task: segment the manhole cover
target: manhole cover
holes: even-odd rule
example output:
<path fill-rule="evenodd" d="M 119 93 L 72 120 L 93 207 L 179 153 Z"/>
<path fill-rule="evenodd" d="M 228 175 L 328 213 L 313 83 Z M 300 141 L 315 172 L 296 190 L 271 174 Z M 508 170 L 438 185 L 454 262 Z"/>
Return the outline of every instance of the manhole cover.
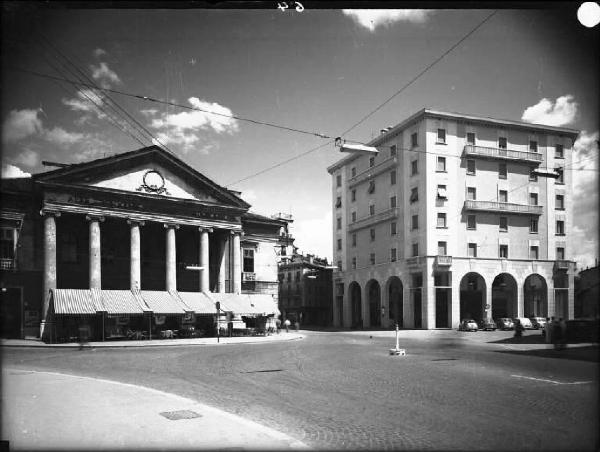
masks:
<path fill-rule="evenodd" d="M 164 412 L 158 413 L 161 415 L 170 420 L 191 419 L 201 417 L 203 416 L 191 410 L 179 410 L 177 411 Z"/>

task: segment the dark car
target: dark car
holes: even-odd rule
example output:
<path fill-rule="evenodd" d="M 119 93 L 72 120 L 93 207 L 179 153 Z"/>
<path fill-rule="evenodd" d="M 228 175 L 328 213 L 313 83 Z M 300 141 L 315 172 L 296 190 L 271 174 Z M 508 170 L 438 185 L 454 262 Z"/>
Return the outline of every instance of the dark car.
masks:
<path fill-rule="evenodd" d="M 483 330 L 484 331 L 495 331 L 497 328 L 496 324 L 493 319 L 482 319 L 479 323 L 479 329 Z"/>
<path fill-rule="evenodd" d="M 458 330 L 461 331 L 478 331 L 478 326 L 476 322 L 472 319 L 463 319 L 460 324 Z"/>
<path fill-rule="evenodd" d="M 546 323 L 546 319 L 543 317 L 531 317 L 529 318 L 532 324 L 534 330 L 535 328 L 536 330 L 541 328 L 543 329 Z"/>
<path fill-rule="evenodd" d="M 498 329 L 503 330 L 513 330 L 514 328 L 514 322 L 509 318 L 501 318 L 497 320 L 497 325 Z"/>

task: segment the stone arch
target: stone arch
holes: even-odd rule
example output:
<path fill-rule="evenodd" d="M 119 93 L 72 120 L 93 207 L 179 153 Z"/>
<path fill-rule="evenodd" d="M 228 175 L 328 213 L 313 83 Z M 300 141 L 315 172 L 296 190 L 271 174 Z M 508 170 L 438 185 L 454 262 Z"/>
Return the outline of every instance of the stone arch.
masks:
<path fill-rule="evenodd" d="M 396 323 L 401 329 L 404 325 L 403 307 L 404 309 L 403 284 L 399 277 L 393 276 L 388 279 L 386 286 L 386 290 L 388 297 L 388 307 L 387 307 L 390 323 L 393 327 Z"/>
<path fill-rule="evenodd" d="M 523 313 L 525 317 L 548 317 L 548 293 L 547 284 L 545 278 L 538 274 L 535 273 L 528 276 L 525 280 L 523 285 L 524 305 L 523 304 L 524 309 Z"/>
<path fill-rule="evenodd" d="M 348 292 L 350 300 L 350 328 L 362 328 L 363 324 L 362 311 L 361 288 L 357 282 L 354 281 L 349 284 L 348 288 Z"/>
<path fill-rule="evenodd" d="M 366 283 L 366 290 L 367 300 L 369 312 L 369 323 L 370 327 L 380 327 L 382 314 L 381 309 L 382 306 L 381 301 L 381 289 L 380 285 L 378 281 L 374 279 L 371 280 Z"/>
<path fill-rule="evenodd" d="M 518 289 L 517 282 L 511 274 L 507 273 L 499 273 L 494 279 L 492 285 L 492 310 L 491 314 L 493 319 L 506 318 L 513 318 L 518 317 Z"/>
<path fill-rule="evenodd" d="M 460 319 L 469 318 L 479 321 L 484 318 L 485 314 L 486 296 L 486 282 L 482 275 L 476 272 L 469 272 L 462 277 L 460 284 Z"/>

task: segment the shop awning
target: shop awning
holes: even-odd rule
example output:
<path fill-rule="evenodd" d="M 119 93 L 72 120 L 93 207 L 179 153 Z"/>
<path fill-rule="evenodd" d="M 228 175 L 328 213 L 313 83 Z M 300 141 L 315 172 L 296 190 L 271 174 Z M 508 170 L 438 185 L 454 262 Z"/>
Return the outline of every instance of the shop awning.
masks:
<path fill-rule="evenodd" d="M 251 303 L 247 294 L 217 293 L 211 293 L 210 296 L 216 301 L 221 302 L 221 311 L 230 311 L 237 315 L 255 315 L 262 314 L 262 312 L 255 308 Z"/>
<path fill-rule="evenodd" d="M 208 314 L 215 315 L 216 313 L 215 301 L 211 299 L 208 295 L 202 292 L 179 292 L 179 291 L 175 293 L 181 299 L 182 303 L 186 306 L 187 310 L 194 312 L 197 314 Z"/>
<path fill-rule="evenodd" d="M 278 316 L 282 313 L 278 310 L 277 302 L 271 295 L 265 294 L 248 294 L 249 299 L 251 306 L 258 310 L 266 315 L 272 315 Z"/>
<path fill-rule="evenodd" d="M 144 311 L 148 310 L 153 312 L 155 314 L 184 314 L 185 312 L 184 305 L 176 298 L 166 291 L 144 291 L 140 291 L 141 297 L 148 309 L 144 309 Z"/>
<path fill-rule="evenodd" d="M 138 315 L 143 314 L 144 310 L 131 290 L 101 290 L 100 293 L 101 300 L 106 312 L 109 314 L 128 315 Z"/>
<path fill-rule="evenodd" d="M 54 310 L 54 314 L 63 315 L 90 315 L 105 310 L 103 305 L 99 296 L 88 289 L 53 289 L 51 292 L 51 302 Z"/>

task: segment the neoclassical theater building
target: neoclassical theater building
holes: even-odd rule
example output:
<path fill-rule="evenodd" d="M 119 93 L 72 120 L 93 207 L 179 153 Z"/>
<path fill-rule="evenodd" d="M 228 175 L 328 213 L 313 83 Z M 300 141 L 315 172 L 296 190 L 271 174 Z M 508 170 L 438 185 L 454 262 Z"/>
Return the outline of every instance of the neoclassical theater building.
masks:
<path fill-rule="evenodd" d="M 367 144 L 378 152 L 353 152 L 327 168 L 332 177 L 333 253 L 337 269 L 334 273 L 334 324 L 344 326 L 398 326 L 409 328 L 456 328 L 461 320 L 532 316 L 573 318 L 575 262 L 571 258 L 577 244 L 572 242 L 573 219 L 572 214 L 573 146 L 578 130 L 463 114 L 423 109 L 395 126 L 386 128 Z"/>
<path fill-rule="evenodd" d="M 1 242 L 3 337 L 40 336 L 46 340 L 69 340 L 84 323 L 92 338 L 103 340 L 133 332 L 139 337 L 157 337 L 162 330 L 213 333 L 216 302 L 239 323 L 244 319 L 277 315 L 277 252 L 280 238 L 288 223 L 281 219 L 266 217 L 249 212 L 250 205 L 241 199 L 239 193 L 220 186 L 161 147 L 152 146 L 79 164 L 62 165 L 57 169 L 24 178 L 2 180 Z"/>

